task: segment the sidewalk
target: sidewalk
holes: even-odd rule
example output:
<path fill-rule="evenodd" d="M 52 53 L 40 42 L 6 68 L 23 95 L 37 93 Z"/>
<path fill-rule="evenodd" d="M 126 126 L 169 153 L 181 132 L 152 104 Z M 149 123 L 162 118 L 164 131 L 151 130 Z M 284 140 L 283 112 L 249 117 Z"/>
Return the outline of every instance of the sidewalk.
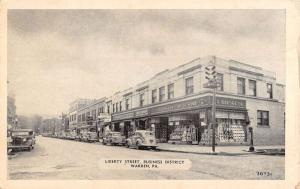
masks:
<path fill-rule="evenodd" d="M 212 154 L 212 148 L 211 146 L 193 145 L 186 145 L 178 144 L 180 145 L 164 143 L 159 143 L 158 146 L 158 150 L 172 152 L 186 153 L 199 154 L 204 154 L 208 155 Z M 255 152 L 248 152 L 249 146 L 216 146 L 215 151 L 219 155 L 243 155 L 252 154 Z M 286 148 L 283 146 L 276 145 L 272 146 L 255 146 L 255 151 L 259 151 L 265 149 L 277 149 Z"/>

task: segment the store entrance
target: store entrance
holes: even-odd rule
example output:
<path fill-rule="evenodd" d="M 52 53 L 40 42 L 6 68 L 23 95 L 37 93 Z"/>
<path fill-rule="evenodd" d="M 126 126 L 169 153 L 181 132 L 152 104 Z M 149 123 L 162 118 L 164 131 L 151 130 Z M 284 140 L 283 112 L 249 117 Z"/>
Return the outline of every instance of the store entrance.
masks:
<path fill-rule="evenodd" d="M 124 134 L 125 138 L 128 138 L 129 136 L 130 126 L 131 122 L 129 121 L 125 121 L 124 124 Z"/>
<path fill-rule="evenodd" d="M 155 118 L 158 120 L 154 123 L 153 123 L 155 130 L 155 135 L 156 139 L 160 140 L 159 141 L 159 142 L 164 143 L 168 141 L 169 140 L 168 123 L 168 117 L 158 117 L 160 118 Z"/>

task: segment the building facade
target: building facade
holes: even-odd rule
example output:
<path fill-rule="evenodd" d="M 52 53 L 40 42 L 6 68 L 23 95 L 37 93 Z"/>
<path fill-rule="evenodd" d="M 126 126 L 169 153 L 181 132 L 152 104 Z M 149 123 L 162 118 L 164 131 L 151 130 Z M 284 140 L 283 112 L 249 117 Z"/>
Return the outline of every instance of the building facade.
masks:
<path fill-rule="evenodd" d="M 69 125 L 69 129 L 71 129 L 71 130 L 77 127 L 78 123 L 77 116 L 78 118 L 78 114 L 77 113 L 79 109 L 81 109 L 86 106 L 90 104 L 96 100 L 94 99 L 78 99 L 70 103 L 69 108 L 68 117 Z"/>
<path fill-rule="evenodd" d="M 145 129 L 154 131 L 157 139 L 161 142 L 196 144 L 210 144 L 211 128 L 210 126 L 212 114 L 212 89 L 202 87 L 206 82 L 204 68 L 214 62 L 216 67 L 217 75 L 220 84 L 217 89 L 216 100 L 216 120 L 217 122 L 216 133 L 217 144 L 245 144 L 249 143 L 249 127 L 253 127 L 255 144 L 284 144 L 285 126 L 285 86 L 277 83 L 275 73 L 267 71 L 261 68 L 232 60 L 226 60 L 210 56 L 202 58 L 198 58 L 176 68 L 160 72 L 148 80 L 126 90 L 118 92 L 106 99 L 107 110 L 112 116 L 112 129 L 120 132 L 128 138 L 136 129 Z"/>

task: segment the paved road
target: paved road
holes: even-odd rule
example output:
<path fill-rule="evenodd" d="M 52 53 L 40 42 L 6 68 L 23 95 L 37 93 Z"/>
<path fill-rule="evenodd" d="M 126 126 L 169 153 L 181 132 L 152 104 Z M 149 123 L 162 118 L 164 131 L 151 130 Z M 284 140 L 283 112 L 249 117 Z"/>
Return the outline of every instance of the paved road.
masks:
<path fill-rule="evenodd" d="M 37 143 L 35 149 L 30 152 L 20 152 L 14 157 L 8 160 L 8 167 L 10 179 L 101 179 L 134 179 L 138 180 L 143 179 L 269 179 L 284 179 L 284 156 L 273 156 L 257 155 L 253 154 L 236 156 L 221 156 L 189 154 L 170 152 L 128 149 L 120 146 L 104 146 L 98 143 L 84 143 L 59 139 L 42 137 L 37 137 Z M 99 159 L 109 159 L 114 158 L 118 159 L 122 158 L 131 159 L 189 159 L 192 163 L 192 167 L 188 170 L 142 170 L 136 169 L 132 170 L 126 169 L 121 170 L 101 169 Z M 260 176 L 256 171 L 261 171 Z"/>

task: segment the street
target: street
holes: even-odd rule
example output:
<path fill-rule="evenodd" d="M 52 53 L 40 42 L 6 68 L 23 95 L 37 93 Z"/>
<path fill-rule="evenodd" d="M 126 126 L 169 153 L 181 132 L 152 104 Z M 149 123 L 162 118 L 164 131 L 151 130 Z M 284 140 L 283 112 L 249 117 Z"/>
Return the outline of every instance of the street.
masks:
<path fill-rule="evenodd" d="M 240 155 L 209 155 L 191 154 L 171 152 L 129 149 L 122 146 L 105 146 L 99 143 L 86 143 L 39 136 L 36 139 L 36 144 L 35 149 L 30 152 L 18 152 L 16 156 L 8 159 L 8 169 L 10 179 L 41 179 L 45 180 L 50 179 L 132 179 L 138 180 L 143 179 L 231 179 L 284 179 L 284 156 L 272 156 L 252 154 Z M 99 160 L 105 158 L 110 159 L 115 158 L 138 159 L 189 159 L 192 163 L 192 167 L 188 170 L 151 170 L 127 169 L 119 170 L 101 169 Z"/>

